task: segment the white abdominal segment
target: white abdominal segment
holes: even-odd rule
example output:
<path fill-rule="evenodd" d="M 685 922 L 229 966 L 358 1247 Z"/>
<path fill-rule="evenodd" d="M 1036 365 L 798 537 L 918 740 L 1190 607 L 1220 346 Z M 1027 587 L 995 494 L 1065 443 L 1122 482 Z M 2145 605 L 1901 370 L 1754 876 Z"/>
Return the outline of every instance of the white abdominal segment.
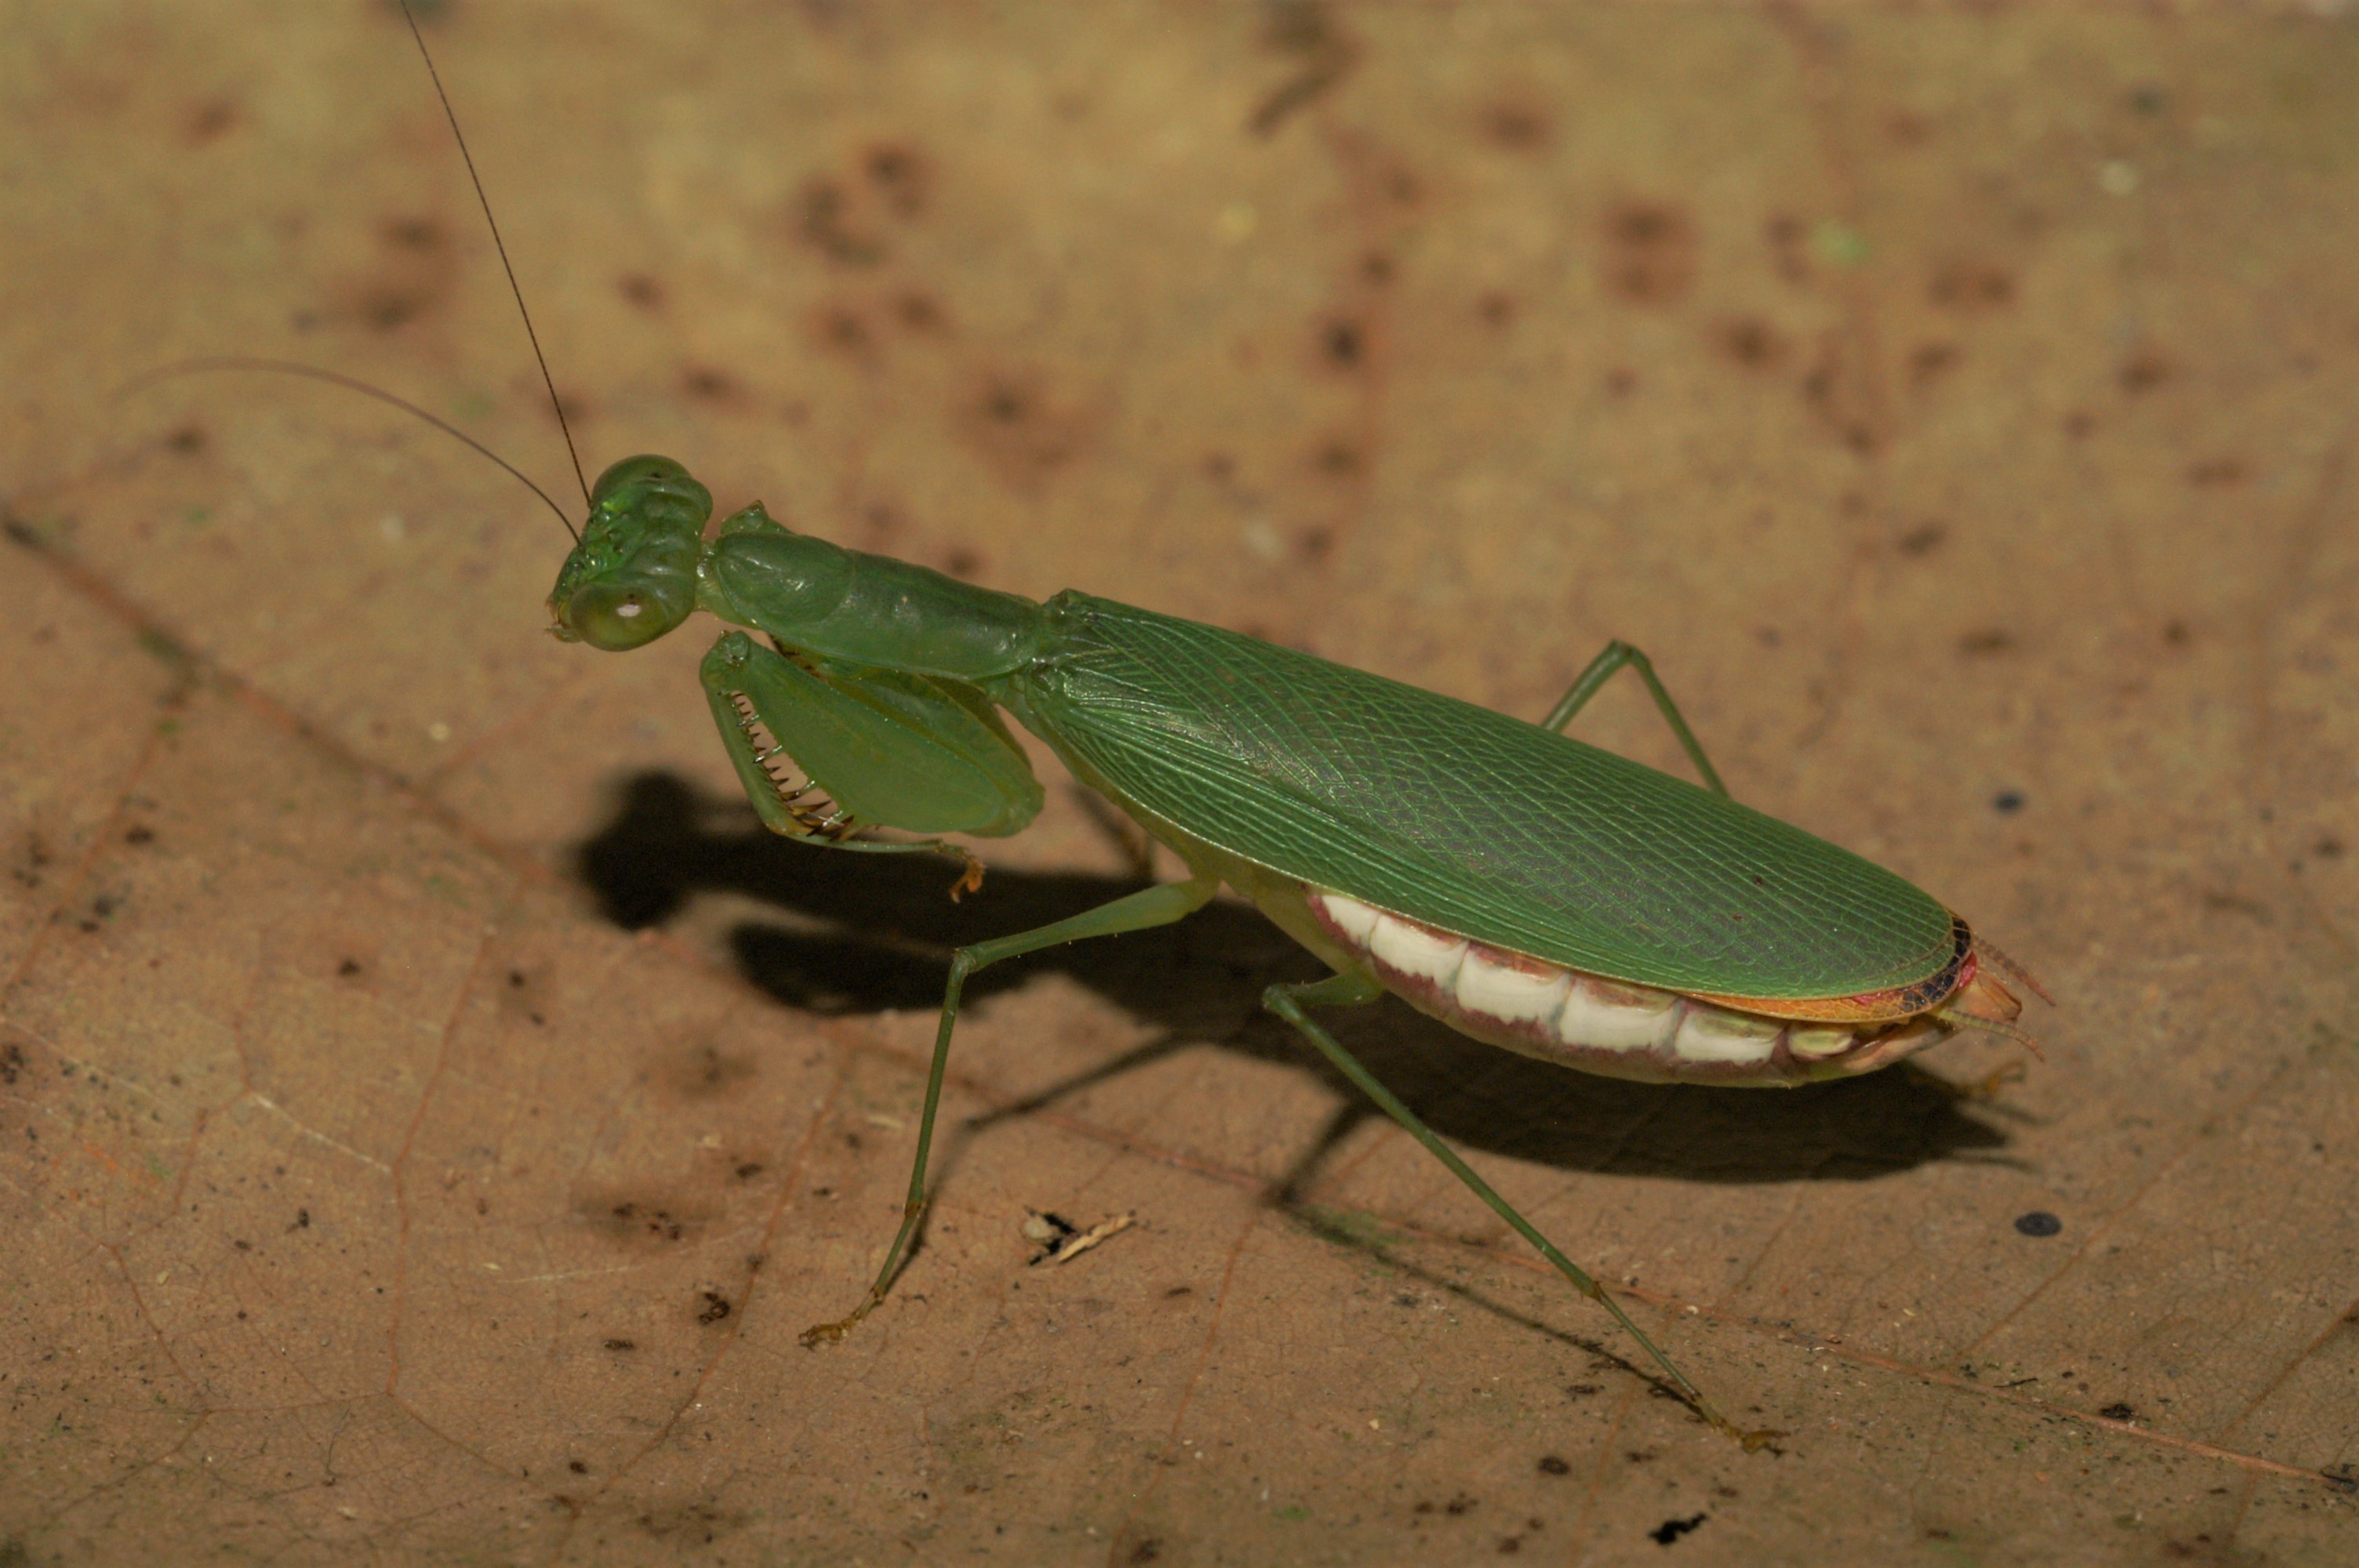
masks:
<path fill-rule="evenodd" d="M 1659 1080 L 1686 1077 L 1735 1084 L 1781 1084 L 1864 1070 L 1941 1036 L 1947 1028 L 1928 1018 L 1890 1027 L 1796 1022 L 1736 1011 L 1672 992 L 1610 980 L 1465 938 L 1335 892 L 1307 890 L 1310 910 L 1332 937 L 1358 956 L 1386 988 L 1467 1034 L 1524 1053 L 1614 1075 Z"/>
<path fill-rule="evenodd" d="M 1553 1027 L 1573 983 L 1571 971 L 1552 967 L 1541 968 L 1521 960 L 1505 964 L 1487 949 L 1476 950 L 1471 947 L 1458 972 L 1453 992 L 1458 1004 L 1469 1012 L 1484 1014 L 1512 1022 L 1543 1023 Z"/>

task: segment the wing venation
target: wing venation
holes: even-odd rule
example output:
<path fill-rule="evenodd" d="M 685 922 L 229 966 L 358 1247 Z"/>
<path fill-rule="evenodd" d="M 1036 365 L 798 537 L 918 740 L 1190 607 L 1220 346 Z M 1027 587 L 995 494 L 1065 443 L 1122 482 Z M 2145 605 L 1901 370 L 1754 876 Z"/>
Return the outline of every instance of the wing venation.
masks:
<path fill-rule="evenodd" d="M 1604 976 L 1678 990 L 1775 999 L 1854 995 L 1912 983 L 1951 957 L 1951 915 L 1937 901 L 1870 861 L 1711 792 L 1525 721 L 1232 633 L 1074 593 L 1051 601 L 1056 654 L 1016 678 L 1018 713 L 1055 746 L 1141 805 L 1222 848 L 1297 878 L 1506 948 Z"/>

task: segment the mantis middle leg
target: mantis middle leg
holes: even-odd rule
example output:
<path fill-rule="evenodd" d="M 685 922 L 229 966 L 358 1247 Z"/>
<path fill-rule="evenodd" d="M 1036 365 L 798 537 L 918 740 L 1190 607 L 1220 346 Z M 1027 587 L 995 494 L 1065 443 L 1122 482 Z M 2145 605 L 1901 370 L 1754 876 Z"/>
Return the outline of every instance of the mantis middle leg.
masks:
<path fill-rule="evenodd" d="M 873 1285 L 859 1304 L 842 1319 L 805 1329 L 799 1340 L 807 1347 L 840 1339 L 881 1303 L 899 1268 L 925 1212 L 928 1162 L 951 1038 L 966 979 L 995 962 L 1072 941 L 1138 931 L 1174 923 L 1201 907 L 1218 889 L 1218 878 L 1200 875 L 1188 881 L 1145 889 L 1075 916 L 1025 932 L 958 948 L 953 956 L 929 1069 L 902 1223 Z"/>

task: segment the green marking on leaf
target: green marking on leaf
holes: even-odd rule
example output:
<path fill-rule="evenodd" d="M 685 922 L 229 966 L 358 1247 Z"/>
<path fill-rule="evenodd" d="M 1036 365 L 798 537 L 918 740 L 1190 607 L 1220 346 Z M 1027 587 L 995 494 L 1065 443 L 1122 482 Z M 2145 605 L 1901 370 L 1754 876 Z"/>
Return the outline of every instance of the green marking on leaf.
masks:
<path fill-rule="evenodd" d="M 1867 238 L 1856 229 L 1840 220 L 1827 219 L 1820 222 L 1811 232 L 1811 246 L 1821 259 L 1831 265 L 1848 268 L 1862 265 L 1869 259 L 1871 248 Z"/>

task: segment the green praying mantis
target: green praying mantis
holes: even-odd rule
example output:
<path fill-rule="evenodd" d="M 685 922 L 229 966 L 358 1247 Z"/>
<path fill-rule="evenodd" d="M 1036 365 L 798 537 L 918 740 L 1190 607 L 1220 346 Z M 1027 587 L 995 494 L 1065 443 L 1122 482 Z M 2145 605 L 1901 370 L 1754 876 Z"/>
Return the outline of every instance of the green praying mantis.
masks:
<path fill-rule="evenodd" d="M 1269 985 L 1261 1000 L 1639 1344 L 1699 1415 L 1751 1447 L 1769 1437 L 1730 1422 L 1605 1290 L 1502 1197 L 1311 1015 L 1393 995 L 1471 1038 L 1582 1070 L 1647 1081 L 1773 1087 L 1869 1073 L 1971 1026 L 2010 1033 L 2020 1006 L 1991 969 L 2028 980 L 1940 902 L 1870 861 L 1735 802 L 1643 653 L 1614 642 L 1536 724 L 1241 634 L 1068 590 L 1041 603 L 787 529 L 756 503 L 723 519 L 708 539 L 712 495 L 678 462 L 643 455 L 613 465 L 589 491 L 587 516 L 548 600 L 555 636 L 612 653 L 642 647 L 706 611 L 729 626 L 701 663 L 701 685 L 726 752 L 761 821 L 779 835 L 844 852 L 951 852 L 976 883 L 981 865 L 940 835 L 996 838 L 1022 831 L 1040 810 L 1044 793 L 1005 715 L 1039 739 L 1071 772 L 1175 853 L 1190 873 L 1048 925 L 958 947 L 949 968 L 901 1220 L 871 1286 L 843 1318 L 805 1331 L 807 1346 L 840 1339 L 879 1306 L 915 1248 L 928 1204 L 928 1162 L 964 986 L 983 968 L 1061 944 L 1145 930 L 1184 919 L 1226 885 L 1329 966 L 1324 980 Z M 1605 681 L 1625 665 L 1636 674 L 1704 783 L 1701 787 L 1571 739 L 1562 731 Z"/>
<path fill-rule="evenodd" d="M 1040 809 L 1042 791 L 1002 711 L 1043 741 L 1073 774 L 1170 849 L 1191 873 L 1045 925 L 956 949 L 940 1016 L 902 1221 L 872 1286 L 846 1317 L 805 1331 L 806 1346 L 842 1337 L 885 1300 L 927 1208 L 927 1162 L 963 986 L 982 968 L 1046 947 L 1176 923 L 1230 886 L 1332 968 L 1326 980 L 1269 986 L 1262 1000 L 1638 1341 L 1705 1420 L 1748 1443 L 1600 1285 L 1528 1222 L 1310 1014 L 1394 995 L 1472 1038 L 1593 1072 L 1650 1081 L 1779 1087 L 1874 1071 L 1969 1025 L 2006 1029 L 2019 1011 L 1964 921 L 1894 873 L 1732 800 L 1648 661 L 1627 643 L 1609 644 L 1538 725 L 1217 628 L 1068 590 L 1042 604 L 786 529 L 756 503 L 724 519 L 709 541 L 710 493 L 676 461 L 643 455 L 608 469 L 549 600 L 556 636 L 614 653 L 643 646 L 703 611 L 732 625 L 703 660 L 701 678 L 724 746 L 763 823 L 781 835 L 836 849 L 889 852 L 947 849 L 939 839 L 878 840 L 876 830 L 1000 837 L 1022 830 Z M 1690 784 L 1559 732 L 1623 665 L 1636 669 L 1710 788 Z"/>

